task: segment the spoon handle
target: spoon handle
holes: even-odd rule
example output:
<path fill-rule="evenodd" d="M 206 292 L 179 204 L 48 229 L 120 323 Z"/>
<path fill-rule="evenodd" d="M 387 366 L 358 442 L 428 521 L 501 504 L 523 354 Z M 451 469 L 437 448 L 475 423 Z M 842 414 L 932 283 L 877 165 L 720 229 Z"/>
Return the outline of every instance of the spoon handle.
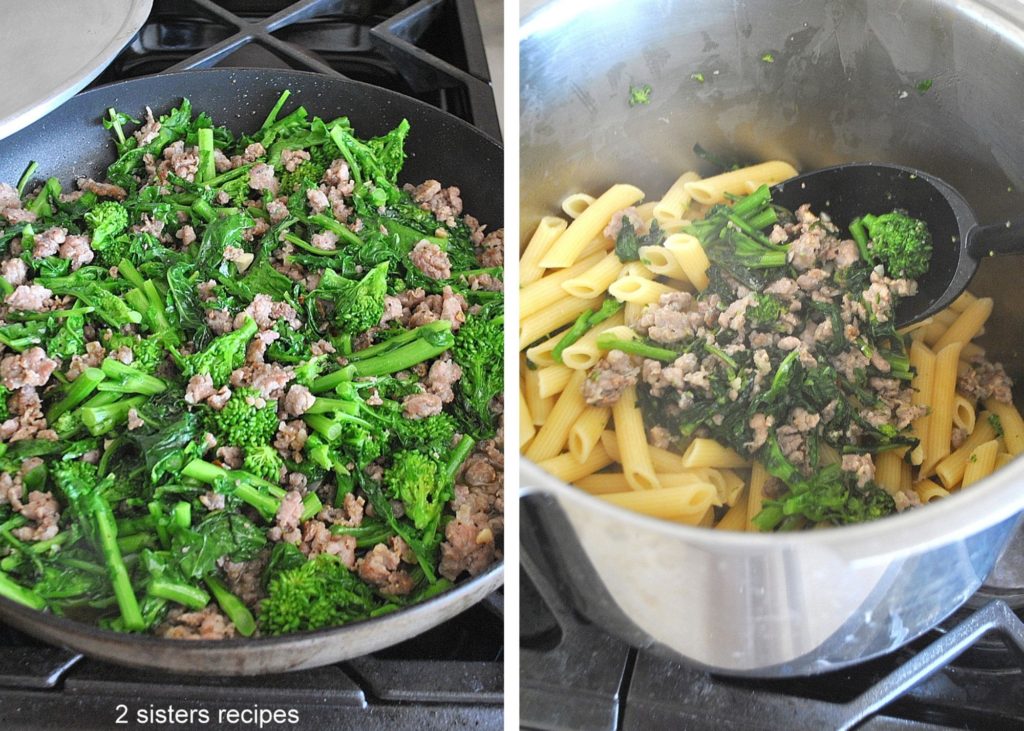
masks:
<path fill-rule="evenodd" d="M 977 225 L 968 231 L 966 245 L 968 253 L 975 259 L 982 259 L 986 257 L 1011 254 L 1024 254 L 1024 216 L 1003 223 L 987 225 Z"/>

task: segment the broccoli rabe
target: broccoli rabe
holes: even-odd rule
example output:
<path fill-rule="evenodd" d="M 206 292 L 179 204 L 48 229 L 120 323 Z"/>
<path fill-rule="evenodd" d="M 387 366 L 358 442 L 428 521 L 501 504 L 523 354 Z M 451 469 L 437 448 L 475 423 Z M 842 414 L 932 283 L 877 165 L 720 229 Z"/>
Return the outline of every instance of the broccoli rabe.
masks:
<path fill-rule="evenodd" d="M 247 316 L 240 328 L 217 337 L 203 350 L 190 356 L 180 357 L 183 372 L 186 377 L 204 374 L 209 374 L 215 386 L 223 386 L 229 379 L 232 371 L 242 366 L 244 362 L 248 343 L 258 333 L 258 326 L 252 318 Z"/>
<path fill-rule="evenodd" d="M 503 389 L 504 316 L 499 303 L 486 305 L 476 313 L 469 315 L 457 334 L 451 354 L 462 370 L 462 377 L 458 384 L 459 401 L 466 415 L 464 427 L 477 436 L 489 436 L 494 433 L 496 417 L 491 408 L 492 401 Z"/>
<path fill-rule="evenodd" d="M 235 389 L 225 405 L 218 411 L 212 411 L 209 417 L 209 424 L 215 435 L 221 435 L 223 444 L 248 448 L 267 445 L 278 428 L 277 402 L 264 399 L 258 390 L 243 387 Z"/>
<path fill-rule="evenodd" d="M 246 447 L 243 465 L 245 470 L 269 482 L 278 482 L 281 477 L 281 471 L 284 467 L 284 463 L 276 449 L 268 444 L 259 444 L 252 446 Z"/>
<path fill-rule="evenodd" d="M 343 333 L 356 334 L 361 333 L 379 323 L 384 310 L 384 298 L 387 292 L 388 264 L 385 262 L 376 266 L 360 280 L 347 279 L 338 275 L 332 270 L 326 269 L 315 294 L 322 299 L 328 300 L 334 303 L 333 321 Z"/>
<path fill-rule="evenodd" d="M 112 245 L 116 237 L 125 231 L 129 224 L 129 217 L 128 212 L 121 204 L 114 201 L 104 201 L 86 213 L 84 217 L 89 226 L 91 237 L 90 245 L 96 251 L 103 251 Z"/>
<path fill-rule="evenodd" d="M 866 214 L 851 223 L 850 230 L 864 258 L 869 261 L 880 261 L 889 277 L 915 279 L 928 272 L 932 251 L 931 235 L 924 221 L 912 218 L 899 210 L 879 215 Z"/>
<path fill-rule="evenodd" d="M 281 571 L 271 578 L 268 585 L 268 596 L 262 601 L 258 624 L 264 632 L 274 635 L 338 625 L 367 615 L 374 607 L 376 602 L 370 588 L 348 569 L 333 555 L 323 553 L 297 567 Z"/>
<path fill-rule="evenodd" d="M 404 503 L 406 515 L 410 517 L 418 530 L 424 531 L 438 519 L 445 502 L 450 496 L 451 486 L 442 479 L 438 465 L 434 460 L 419 452 L 411 451 L 403 451 L 394 455 L 391 466 L 386 469 L 384 475 L 384 484 L 394 498 L 400 499 Z"/>

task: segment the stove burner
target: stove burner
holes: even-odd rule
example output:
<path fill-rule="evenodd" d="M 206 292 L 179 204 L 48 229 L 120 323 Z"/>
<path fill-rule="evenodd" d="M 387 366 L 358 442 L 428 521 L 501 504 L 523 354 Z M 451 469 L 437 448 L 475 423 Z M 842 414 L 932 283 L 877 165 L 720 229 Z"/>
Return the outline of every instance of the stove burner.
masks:
<path fill-rule="evenodd" d="M 421 0 L 417 2 L 357 0 L 303 0 L 293 3 L 269 0 L 174 0 L 157 4 L 145 26 L 129 46 L 93 85 L 154 73 L 215 66 L 250 66 L 306 70 L 366 82 L 412 96 L 468 121 L 497 140 L 501 135 L 482 39 L 473 0 Z"/>
<path fill-rule="evenodd" d="M 574 614 L 548 579 L 531 565 L 526 554 L 521 557 L 530 575 L 521 574 L 521 721 L 525 728 L 563 729 L 586 728 L 613 730 L 663 728 L 712 729 L 785 728 L 789 729 L 1024 728 L 1024 623 L 1019 613 L 1021 592 L 982 590 L 939 628 L 895 653 L 842 670 L 813 677 L 779 680 L 737 679 L 710 674 L 626 646 Z"/>

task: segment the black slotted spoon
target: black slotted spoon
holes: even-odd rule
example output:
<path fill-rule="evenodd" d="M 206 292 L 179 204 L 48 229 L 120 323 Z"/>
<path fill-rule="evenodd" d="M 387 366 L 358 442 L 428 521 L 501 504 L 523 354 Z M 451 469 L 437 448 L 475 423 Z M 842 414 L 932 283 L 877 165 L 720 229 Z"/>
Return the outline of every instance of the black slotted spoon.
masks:
<path fill-rule="evenodd" d="M 897 209 L 905 210 L 909 216 L 925 221 L 932 235 L 933 251 L 928 271 L 918 279 L 918 295 L 900 299 L 896 312 L 896 324 L 901 327 L 931 316 L 946 308 L 965 290 L 975 273 L 982 258 L 995 255 L 1024 253 L 1024 218 L 992 225 L 981 225 L 965 199 L 952 187 L 940 179 L 915 169 L 891 164 L 849 163 L 805 173 L 772 187 L 772 202 L 792 210 L 807 202 L 815 213 L 827 212 L 844 237 L 849 237 L 848 225 L 856 217 L 867 213 L 880 214 Z"/>

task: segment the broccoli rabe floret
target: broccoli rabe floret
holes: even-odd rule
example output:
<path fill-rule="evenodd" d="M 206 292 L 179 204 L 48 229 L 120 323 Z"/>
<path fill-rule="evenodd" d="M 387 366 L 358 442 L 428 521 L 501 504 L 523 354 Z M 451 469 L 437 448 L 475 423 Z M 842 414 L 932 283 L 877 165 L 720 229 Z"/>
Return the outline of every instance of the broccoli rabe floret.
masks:
<path fill-rule="evenodd" d="M 384 311 L 384 300 L 387 290 L 388 264 L 386 262 L 376 266 L 359 281 L 344 278 L 330 270 L 325 271 L 316 294 L 320 298 L 332 300 L 335 304 L 333 319 L 336 325 L 345 333 L 352 335 L 359 334 L 378 324 Z"/>
<path fill-rule="evenodd" d="M 223 436 L 223 442 L 230 445 L 248 448 L 267 445 L 273 437 L 278 427 L 277 402 L 265 400 L 259 391 L 249 388 L 236 388 L 221 411 L 213 411 L 209 418 L 211 429 L 215 434 Z"/>
<path fill-rule="evenodd" d="M 267 444 L 259 444 L 259 445 L 247 447 L 244 455 L 243 469 L 265 480 L 277 483 L 280 479 L 281 469 L 285 465 L 276 448 Z"/>
<path fill-rule="evenodd" d="M 480 432 L 479 425 L 484 425 L 485 434 L 475 436 L 490 436 L 495 430 L 495 417 L 490 408 L 491 401 L 503 391 L 503 375 L 504 319 L 501 303 L 490 303 L 475 314 L 469 315 L 457 334 L 452 349 L 453 358 L 462 369 L 462 377 L 458 384 L 461 405 L 470 417 L 466 426 L 471 432 Z"/>
<path fill-rule="evenodd" d="M 899 210 L 877 216 L 868 214 L 852 222 L 850 228 L 863 254 L 865 247 L 861 246 L 863 234 L 858 231 L 858 223 L 863 225 L 870 242 L 867 248 L 869 260 L 881 261 L 889 277 L 915 279 L 927 272 L 932 252 L 931 235 L 924 221 L 912 218 Z"/>
<path fill-rule="evenodd" d="M 434 460 L 418 451 L 403 451 L 395 454 L 392 465 L 384 471 L 384 483 L 392 497 L 402 500 L 406 515 L 411 519 L 418 530 L 425 530 L 437 520 L 450 494 L 450 486 L 443 478 L 443 471 Z"/>
<path fill-rule="evenodd" d="M 325 168 L 323 164 L 311 160 L 307 160 L 299 164 L 293 172 L 284 172 L 280 179 L 280 191 L 285 194 L 304 191 L 317 186 L 324 174 Z"/>
<path fill-rule="evenodd" d="M 394 424 L 397 438 L 405 448 L 415 448 L 426 453 L 438 456 L 445 454 L 450 450 L 453 438 L 457 430 L 455 421 L 448 413 L 442 413 L 419 419 L 409 419 L 402 417 L 397 418 Z"/>
<path fill-rule="evenodd" d="M 8 404 L 8 399 L 11 394 L 11 390 L 3 386 L 0 386 L 0 422 L 7 420 L 10 416 Z"/>
<path fill-rule="evenodd" d="M 247 317 L 241 328 L 217 337 L 203 351 L 181 358 L 183 374 L 188 378 L 198 374 L 209 374 L 215 386 L 222 386 L 228 381 L 232 371 L 242 366 L 245 360 L 246 349 L 249 342 L 258 332 L 258 326 L 251 317 Z"/>
<path fill-rule="evenodd" d="M 270 579 L 267 598 L 262 601 L 259 620 L 261 629 L 268 634 L 282 634 L 295 631 L 310 630 L 337 625 L 363 617 L 374 607 L 375 601 L 370 588 L 344 566 L 338 558 L 325 552 L 296 568 L 281 571 Z"/>
<path fill-rule="evenodd" d="M 764 328 L 773 328 L 779 325 L 779 319 L 787 309 L 779 299 L 771 295 L 754 293 L 755 303 L 747 308 L 746 317 L 754 326 Z"/>
<path fill-rule="evenodd" d="M 628 103 L 630 107 L 649 104 L 652 91 L 652 87 L 648 84 L 641 84 L 643 85 L 630 86 Z"/>
<path fill-rule="evenodd" d="M 102 251 L 108 248 L 120 234 L 127 229 L 129 222 L 128 212 L 122 205 L 114 201 L 103 201 L 85 213 L 84 217 L 89 226 L 91 234 L 91 247 L 97 251 Z"/>

